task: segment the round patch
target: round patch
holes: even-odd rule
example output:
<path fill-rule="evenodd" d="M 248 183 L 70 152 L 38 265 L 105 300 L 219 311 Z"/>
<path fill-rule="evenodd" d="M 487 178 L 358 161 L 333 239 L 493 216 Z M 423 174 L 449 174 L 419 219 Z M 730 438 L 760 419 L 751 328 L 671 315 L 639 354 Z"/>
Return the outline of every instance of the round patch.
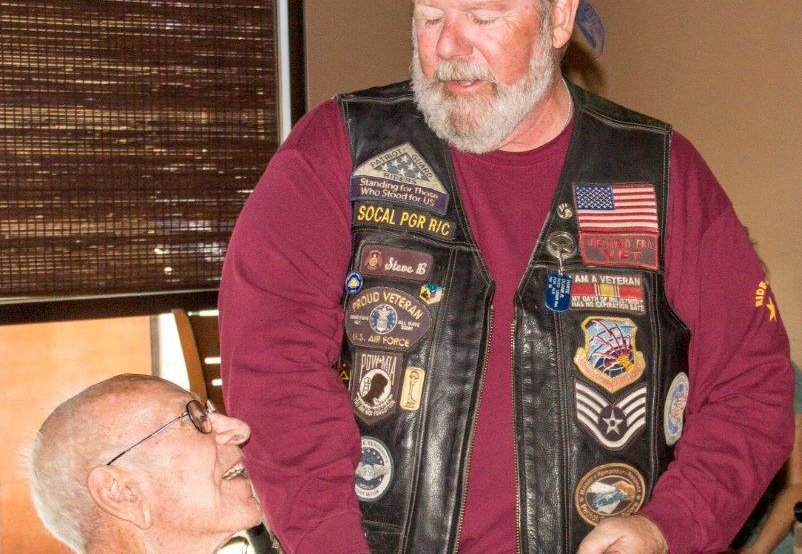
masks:
<path fill-rule="evenodd" d="M 388 449 L 380 440 L 364 435 L 361 439 L 361 459 L 356 470 L 355 489 L 357 495 L 360 500 L 366 502 L 376 501 L 384 495 L 393 479 L 393 463 Z"/>
<path fill-rule="evenodd" d="M 351 294 L 359 292 L 361 290 L 364 281 L 362 275 L 358 272 L 355 271 L 348 274 L 346 278 L 345 285 L 346 291 Z"/>
<path fill-rule="evenodd" d="M 680 439 L 683 429 L 684 413 L 687 402 L 689 391 L 689 379 L 685 373 L 677 374 L 669 388 L 664 407 L 664 432 L 667 445 L 672 446 Z"/>
<path fill-rule="evenodd" d="M 637 511 L 643 505 L 645 486 L 643 477 L 636 469 L 629 465 L 622 463 L 611 463 L 595 467 L 583 476 L 577 485 L 575 493 L 575 507 L 580 516 L 593 527 L 605 518 L 620 515 L 628 515 Z"/>
<path fill-rule="evenodd" d="M 397 323 L 398 317 L 396 310 L 388 304 L 380 304 L 371 311 L 369 318 L 369 323 L 374 332 L 383 335 L 391 332 L 395 327 Z"/>

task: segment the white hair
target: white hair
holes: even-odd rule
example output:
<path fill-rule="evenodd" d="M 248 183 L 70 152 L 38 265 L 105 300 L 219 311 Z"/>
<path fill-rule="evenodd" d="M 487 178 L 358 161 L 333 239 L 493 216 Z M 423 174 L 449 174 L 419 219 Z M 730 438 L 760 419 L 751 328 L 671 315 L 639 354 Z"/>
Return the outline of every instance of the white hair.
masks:
<path fill-rule="evenodd" d="M 57 538 L 78 554 L 84 554 L 96 530 L 99 509 L 87 489 L 86 481 L 89 471 L 115 454 L 120 445 L 113 442 L 119 435 L 116 431 L 123 425 L 124 416 L 99 421 L 94 408 L 110 394 L 128 394 L 144 385 L 165 382 L 153 376 L 126 374 L 117 376 L 94 385 L 59 405 L 45 420 L 33 441 L 27 457 L 31 496 L 37 511 L 46 528 Z"/>
<path fill-rule="evenodd" d="M 424 75 L 419 56 L 417 41 L 413 37 L 412 84 L 415 100 L 427 123 L 437 136 L 462 151 L 474 153 L 485 153 L 501 147 L 527 115 L 542 102 L 553 81 L 559 63 L 556 52 L 551 45 L 551 17 L 542 17 L 539 37 L 532 50 L 527 73 L 516 83 L 506 86 L 499 83 L 489 69 L 478 64 L 461 60 L 444 60 L 439 62 L 431 80 Z M 493 90 L 492 96 L 482 96 L 464 98 L 456 97 L 448 93 L 443 85 L 445 80 L 482 80 L 490 84 Z M 413 19 L 413 36 L 415 33 L 415 23 Z"/>

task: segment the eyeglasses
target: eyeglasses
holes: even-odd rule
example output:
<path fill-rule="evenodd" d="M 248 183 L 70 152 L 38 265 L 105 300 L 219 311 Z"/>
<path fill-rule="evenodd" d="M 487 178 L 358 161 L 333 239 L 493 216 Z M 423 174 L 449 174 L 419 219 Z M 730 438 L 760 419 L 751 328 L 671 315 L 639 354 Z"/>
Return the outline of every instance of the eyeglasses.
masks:
<path fill-rule="evenodd" d="M 185 405 L 185 411 L 178 416 L 169 421 L 153 432 L 135 443 L 115 456 L 104 465 L 108 466 L 137 446 L 161 433 L 174 423 L 186 417 L 188 417 L 198 431 L 204 434 L 209 434 L 212 430 L 212 423 L 207 414 L 216 412 L 216 409 L 211 401 L 207 399 L 207 404 L 206 408 L 199 400 L 192 399 Z"/>

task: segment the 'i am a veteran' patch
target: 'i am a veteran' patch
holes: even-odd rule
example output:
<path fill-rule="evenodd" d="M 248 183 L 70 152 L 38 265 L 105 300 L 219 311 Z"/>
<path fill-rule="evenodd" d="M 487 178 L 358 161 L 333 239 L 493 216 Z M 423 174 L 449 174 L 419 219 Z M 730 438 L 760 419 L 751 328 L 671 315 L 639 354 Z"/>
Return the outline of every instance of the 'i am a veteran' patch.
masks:
<path fill-rule="evenodd" d="M 429 165 L 410 143 L 405 143 L 378 154 L 355 169 L 350 180 L 350 201 L 363 200 L 379 200 L 403 204 L 432 211 L 445 216 L 448 204 L 449 196 L 441 182 Z"/>
<path fill-rule="evenodd" d="M 641 314 L 645 312 L 643 278 L 639 275 L 629 275 L 582 272 L 572 273 L 571 309 L 576 309 L 624 311 Z"/>
<path fill-rule="evenodd" d="M 370 203 L 356 202 L 354 206 L 352 225 L 357 227 L 361 226 L 385 228 L 400 231 L 409 231 L 422 233 L 429 236 L 450 241 L 454 239 L 456 228 L 456 223 L 422 211 L 394 206 Z"/>

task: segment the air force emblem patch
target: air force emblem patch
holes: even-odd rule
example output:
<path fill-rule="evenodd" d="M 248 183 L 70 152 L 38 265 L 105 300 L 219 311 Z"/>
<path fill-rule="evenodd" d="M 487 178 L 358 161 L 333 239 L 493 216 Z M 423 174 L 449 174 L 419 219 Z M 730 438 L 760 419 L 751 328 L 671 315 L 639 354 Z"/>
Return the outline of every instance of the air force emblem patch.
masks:
<path fill-rule="evenodd" d="M 350 180 L 350 200 L 384 201 L 394 203 L 399 203 L 436 212 L 441 215 L 445 215 L 448 205 L 449 195 L 437 176 L 429 165 L 410 143 L 405 143 L 378 154 L 355 169 Z"/>
<path fill-rule="evenodd" d="M 646 365 L 644 354 L 636 349 L 635 337 L 637 330 L 636 324 L 628 318 L 591 316 L 586 318 L 582 324 L 585 337 L 585 345 L 578 348 L 573 360 L 584 376 L 612 393 L 613 393 L 638 380 L 642 375 Z"/>
<path fill-rule="evenodd" d="M 579 422 L 601 445 L 610 450 L 616 451 L 624 449 L 628 444 L 640 434 L 646 423 L 646 407 L 647 385 L 642 385 L 616 402 L 612 402 L 604 395 L 599 393 L 589 386 L 577 380 L 575 384 L 576 414 Z"/>

